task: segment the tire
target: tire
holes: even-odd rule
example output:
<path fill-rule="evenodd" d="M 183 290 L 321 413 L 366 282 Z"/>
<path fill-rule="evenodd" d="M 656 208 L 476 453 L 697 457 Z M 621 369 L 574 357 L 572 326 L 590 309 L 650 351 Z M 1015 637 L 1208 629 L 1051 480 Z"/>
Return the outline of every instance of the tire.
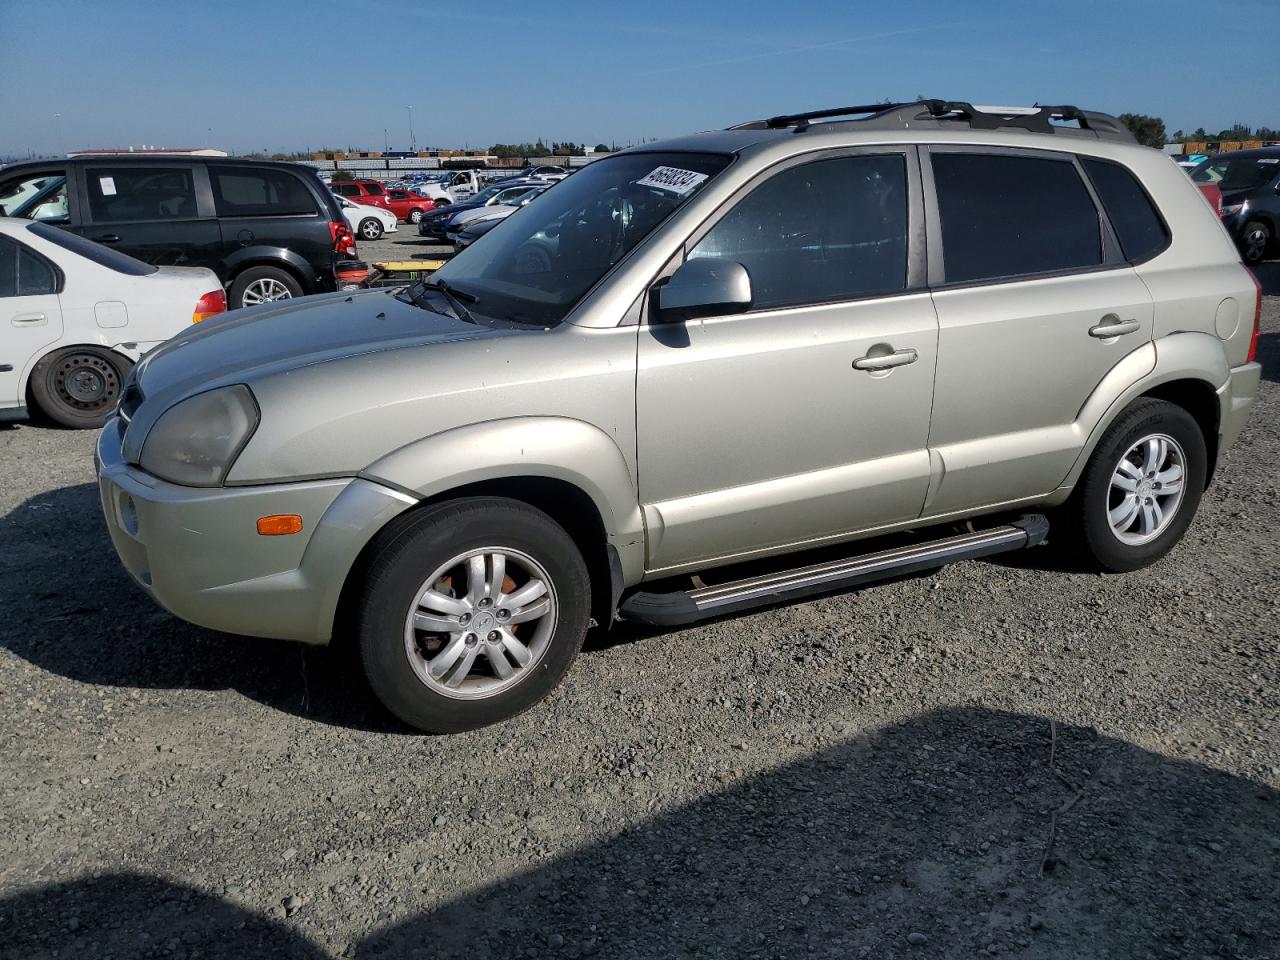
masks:
<path fill-rule="evenodd" d="M 1054 518 L 1049 539 L 1089 568 L 1112 572 L 1129 572 L 1149 565 L 1164 556 L 1181 540 L 1192 520 L 1202 496 L 1207 470 L 1206 442 L 1198 424 L 1185 409 L 1158 399 L 1140 399 L 1128 407 L 1102 436 L 1070 498 Z M 1166 452 L 1151 477 L 1151 453 L 1162 449 Z M 1180 480 L 1177 493 L 1167 492 Z M 1163 448 L 1148 446 L 1151 441 L 1163 444 Z"/>
<path fill-rule="evenodd" d="M 430 734 L 472 730 L 516 716 L 543 699 L 559 684 L 581 649 L 589 621 L 590 581 L 581 553 L 565 530 L 539 509 L 502 497 L 454 501 L 414 511 L 377 536 L 371 546 L 364 589 L 358 601 L 356 629 L 366 676 L 377 698 L 404 723 Z M 497 553 L 504 557 L 503 580 L 493 585 Z M 504 598 L 516 598 L 523 590 L 530 595 L 510 609 L 500 605 Z M 481 552 L 482 578 L 473 575 L 472 557 Z"/>
<path fill-rule="evenodd" d="M 1240 244 L 1242 259 L 1249 264 L 1259 264 L 1266 258 L 1267 251 L 1271 241 L 1271 232 L 1266 223 L 1258 220 L 1251 220 L 1246 223 L 1240 234 Z"/>
<path fill-rule="evenodd" d="M 301 286 L 295 277 L 283 269 L 262 266 L 250 268 L 237 275 L 230 289 L 230 309 L 238 309 L 263 303 L 299 297 L 303 295 Z"/>
<path fill-rule="evenodd" d="M 40 413 L 54 422 L 66 427 L 81 429 L 101 427 L 115 408 L 131 364 L 127 358 L 101 347 L 73 347 L 54 352 L 44 357 L 35 366 L 30 377 L 30 389 L 35 404 Z"/>
<path fill-rule="evenodd" d="M 416 208 L 410 211 L 409 218 L 409 223 L 416 225 L 422 220 L 424 213 L 421 209 Z"/>
<path fill-rule="evenodd" d="M 381 238 L 384 232 L 381 222 L 375 218 L 370 217 L 360 221 L 358 225 L 358 232 L 361 238 L 370 241 L 375 241 Z"/>

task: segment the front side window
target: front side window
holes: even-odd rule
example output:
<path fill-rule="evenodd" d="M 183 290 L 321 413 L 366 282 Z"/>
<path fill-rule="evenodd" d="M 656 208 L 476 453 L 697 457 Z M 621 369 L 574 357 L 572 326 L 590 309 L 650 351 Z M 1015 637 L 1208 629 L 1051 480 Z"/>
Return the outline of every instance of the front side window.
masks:
<path fill-rule="evenodd" d="M 89 207 L 92 220 L 98 223 L 194 219 L 197 215 L 193 167 L 90 167 L 85 170 L 85 181 L 89 198 Z"/>
<path fill-rule="evenodd" d="M 0 216 L 20 218 L 53 223 L 65 223 L 69 221 L 67 203 L 66 177 L 64 171 L 44 171 L 39 173 L 20 176 L 0 182 Z"/>
<path fill-rule="evenodd" d="M 1101 229 L 1097 209 L 1071 160 L 1007 155 L 939 152 L 932 155 L 931 160 L 941 224 L 945 279 L 947 283 L 973 282 L 1096 267 L 1102 264 Z"/>
<path fill-rule="evenodd" d="M 1118 163 L 1092 158 L 1081 158 L 1081 162 L 1090 178 L 1115 231 L 1126 259 L 1135 263 L 1147 260 L 1167 247 L 1170 239 L 1168 230 L 1149 196 L 1135 177 L 1128 169 Z"/>
<path fill-rule="evenodd" d="M 846 157 L 809 163 L 776 174 L 737 204 L 693 249 L 690 258 L 717 258 L 741 262 L 752 279 L 753 307 L 758 310 L 846 300 L 903 290 L 906 286 L 908 211 L 905 160 L 902 155 Z"/>
<path fill-rule="evenodd" d="M 45 259 L 9 237 L 0 235 L 0 298 L 52 294 L 57 292 L 57 277 L 52 267 Z"/>
<path fill-rule="evenodd" d="M 560 322 L 591 287 L 667 219 L 699 192 L 732 161 L 728 155 L 656 152 L 617 155 L 596 162 L 536 199 L 517 216 L 507 218 L 475 245 L 432 276 L 475 300 L 467 304 L 472 315 L 549 326 Z"/>
<path fill-rule="evenodd" d="M 316 206 L 313 197 L 299 178 L 284 170 L 262 168 L 210 166 L 209 170 L 216 212 L 219 217 L 278 216 L 316 214 Z"/>

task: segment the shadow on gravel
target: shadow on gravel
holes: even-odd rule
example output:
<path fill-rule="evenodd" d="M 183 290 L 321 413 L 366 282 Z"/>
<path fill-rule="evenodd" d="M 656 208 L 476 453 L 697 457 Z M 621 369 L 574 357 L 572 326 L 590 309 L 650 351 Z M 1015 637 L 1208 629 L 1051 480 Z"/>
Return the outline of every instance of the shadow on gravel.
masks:
<path fill-rule="evenodd" d="M 1257 265 L 1251 268 L 1262 287 L 1264 295 L 1271 296 L 1280 296 L 1280 260 L 1272 260 Z"/>
<path fill-rule="evenodd" d="M 349 651 L 224 634 L 187 624 L 162 610 L 135 585 L 119 563 L 102 519 L 97 486 L 83 483 L 30 498 L 0 521 L 0 573 L 7 589 L 0 596 L 0 646 L 43 669 L 84 683 L 148 689 L 233 689 L 265 705 L 327 724 L 391 733 L 409 732 L 376 703 Z"/>
<path fill-rule="evenodd" d="M 1262 366 L 1262 379 L 1280 383 L 1280 333 L 1264 333 L 1259 335 L 1258 346 L 1258 359 Z"/>
<path fill-rule="evenodd" d="M 727 771 L 717 792 L 524 873 L 368 934 L 351 952 L 358 958 L 725 957 L 973 957 L 993 954 L 1030 958 L 1273 958 L 1280 915 L 1280 792 L 1191 762 L 1172 760 L 1085 728 L 1057 726 L 1039 718 L 975 708 L 952 708 L 916 717 L 760 775 L 737 780 Z M 316 955 L 283 923 L 275 925 L 217 899 L 154 879 L 125 875 L 60 885 L 15 896 L 1 905 L 10 932 L 4 945 L 26 959 L 58 947 L 68 956 L 133 955 L 128 948 L 145 931 L 152 945 L 194 934 L 208 957 Z M 415 891 L 437 883 L 429 874 L 403 890 L 411 909 Z M 301 909 L 348 910 L 350 905 L 316 904 Z M 575 809 L 582 799 L 568 794 L 562 802 Z"/>

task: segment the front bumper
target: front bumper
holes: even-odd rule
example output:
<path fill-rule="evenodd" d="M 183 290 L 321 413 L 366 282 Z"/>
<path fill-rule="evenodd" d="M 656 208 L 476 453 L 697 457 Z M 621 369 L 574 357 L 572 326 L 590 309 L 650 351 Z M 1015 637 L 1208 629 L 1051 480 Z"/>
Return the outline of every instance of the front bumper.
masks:
<path fill-rule="evenodd" d="M 1245 425 L 1249 412 L 1258 392 L 1261 376 L 1261 364 L 1255 362 L 1232 368 L 1227 381 L 1218 391 L 1220 407 L 1219 455 L 1237 440 Z"/>
<path fill-rule="evenodd" d="M 117 419 L 112 418 L 100 434 L 95 459 L 105 520 L 115 549 L 131 577 L 165 609 L 192 623 L 231 633 L 322 643 L 329 642 L 341 589 L 359 553 L 378 530 L 417 501 L 411 497 L 364 479 L 346 478 L 244 487 L 191 488 L 165 482 L 123 461 Z M 258 517 L 281 513 L 302 515 L 303 531 L 289 536 L 259 536 L 255 528 Z"/>

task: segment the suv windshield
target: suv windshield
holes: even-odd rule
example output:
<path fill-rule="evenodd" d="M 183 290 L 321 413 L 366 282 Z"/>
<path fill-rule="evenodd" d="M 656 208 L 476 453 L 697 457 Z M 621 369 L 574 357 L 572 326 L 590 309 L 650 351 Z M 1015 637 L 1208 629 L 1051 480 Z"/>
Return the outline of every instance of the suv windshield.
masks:
<path fill-rule="evenodd" d="M 505 320 L 551 326 L 560 322 L 599 279 L 730 163 L 729 155 L 681 153 L 625 154 L 598 161 L 569 178 L 490 232 L 483 243 L 454 259 L 434 275 L 475 302 L 469 304 L 472 313 Z"/>
<path fill-rule="evenodd" d="M 1214 184 L 1224 191 L 1249 190 L 1264 186 L 1280 173 L 1280 156 L 1255 156 L 1227 156 L 1208 160 L 1192 171 L 1192 178 L 1195 182 Z"/>

